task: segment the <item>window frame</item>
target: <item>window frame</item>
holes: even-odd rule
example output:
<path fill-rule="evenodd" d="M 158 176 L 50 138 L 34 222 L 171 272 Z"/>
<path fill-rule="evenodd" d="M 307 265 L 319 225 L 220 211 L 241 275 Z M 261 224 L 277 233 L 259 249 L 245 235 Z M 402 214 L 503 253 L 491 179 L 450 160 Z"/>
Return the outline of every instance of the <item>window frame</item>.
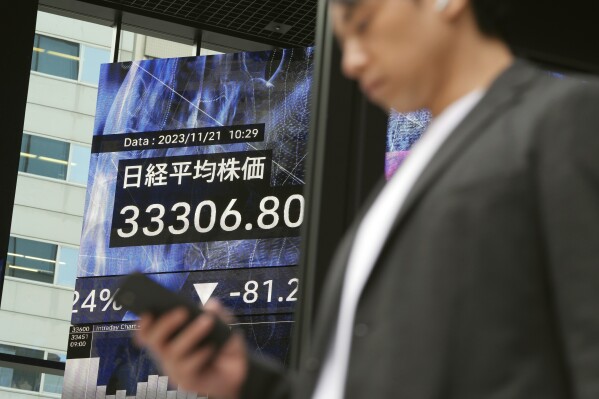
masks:
<path fill-rule="evenodd" d="M 57 268 L 58 262 L 57 258 L 59 245 L 55 243 L 44 240 L 40 240 L 28 237 L 19 236 L 11 234 L 9 237 L 9 243 L 12 238 L 23 240 L 32 241 L 43 244 L 56 246 L 56 255 L 54 260 L 47 258 L 49 260 L 54 262 L 54 269 L 52 273 L 52 283 L 20 277 L 10 276 L 8 275 L 8 271 L 11 266 L 20 267 L 17 265 L 10 265 L 8 262 L 9 255 L 7 250 L 7 259 L 6 268 L 7 273 L 6 277 L 9 277 L 13 279 L 17 279 L 21 281 L 32 281 L 40 284 L 49 285 L 53 285 L 56 280 Z M 17 255 L 30 256 L 27 254 L 19 254 Z M 22 256 L 14 256 L 18 258 Z"/>
<path fill-rule="evenodd" d="M 98 89 L 98 84 L 90 83 L 81 79 L 83 69 L 83 65 L 85 61 L 85 47 L 91 47 L 104 50 L 108 50 L 109 56 L 107 63 L 111 62 L 110 54 L 112 53 L 112 48 L 103 46 L 85 41 L 77 41 L 58 35 L 46 32 L 36 30 L 35 35 L 43 36 L 79 45 L 79 51 L 77 75 L 77 79 L 72 79 L 42 72 L 31 69 L 31 73 L 37 74 L 41 76 L 53 78 L 65 81 L 66 82 L 82 84 L 94 88 Z"/>
<path fill-rule="evenodd" d="M 34 371 L 40 375 L 40 385 L 38 390 L 29 390 L 10 387 L 0 386 L 0 391 L 22 393 L 26 392 L 30 394 L 35 393 L 40 394 L 41 397 L 60 398 L 62 394 L 60 394 L 44 391 L 45 376 L 49 374 L 42 371 Z M 0 345 L 10 346 L 11 347 L 35 350 L 43 352 L 42 358 L 39 359 L 35 358 L 30 358 L 36 361 L 43 360 L 47 362 L 66 364 L 65 362 L 59 362 L 48 360 L 48 356 L 50 353 L 57 354 L 64 354 L 66 358 L 66 352 L 63 352 L 46 348 L 39 347 L 28 345 L 18 344 L 0 340 Z M 17 369 L 13 367 L 7 367 L 1 364 L 0 365 L 1 368 L 12 368 L 13 370 Z"/>
<path fill-rule="evenodd" d="M 23 130 L 23 136 L 25 135 L 34 136 L 42 138 L 61 142 L 66 143 L 69 145 L 68 153 L 67 168 L 66 176 L 64 180 L 62 179 L 40 175 L 33 173 L 19 170 L 18 173 L 26 176 L 38 178 L 49 181 L 69 184 L 77 187 L 86 188 L 87 186 L 87 182 L 84 184 L 68 180 L 71 176 L 72 162 L 72 146 L 75 145 L 81 147 L 85 147 L 90 149 L 90 160 L 91 158 L 91 145 L 86 143 L 79 142 L 71 140 L 67 140 L 29 131 Z"/>
<path fill-rule="evenodd" d="M 59 261 L 62 247 L 65 247 L 78 250 L 79 252 L 80 247 L 71 244 L 60 242 L 42 239 L 34 237 L 11 233 L 9 238 L 15 238 L 33 241 L 57 246 L 55 269 L 54 268 L 53 282 L 49 283 L 40 281 L 6 275 L 5 278 L 8 278 L 9 280 L 32 283 L 48 287 L 66 289 L 73 291 L 75 290 L 75 286 L 69 286 L 57 284 L 57 277 L 60 271 L 61 265 Z M 8 269 L 8 262 L 5 267 Z"/>
<path fill-rule="evenodd" d="M 25 137 L 25 135 L 37 137 L 39 138 L 68 144 L 68 148 L 67 150 L 68 156 L 66 160 L 59 160 L 62 161 L 67 162 L 66 166 L 67 166 L 64 180 L 56 177 L 45 176 L 30 172 L 18 170 L 18 173 L 22 173 L 33 176 L 41 177 L 54 180 L 55 181 L 63 181 L 63 182 L 67 181 L 69 175 L 70 163 L 70 153 L 71 143 L 65 140 L 61 140 L 54 137 L 44 135 L 40 134 L 34 134 L 24 131 L 23 132 L 21 143 Z M 22 157 L 22 152 L 20 152 L 19 156 Z M 30 155 L 36 155 L 35 153 Z"/>
<path fill-rule="evenodd" d="M 50 34 L 42 33 L 36 30 L 34 34 L 37 36 L 44 36 L 48 38 L 59 40 L 70 43 L 78 45 L 79 49 L 79 55 L 77 58 L 78 65 L 77 72 L 77 80 L 61 76 L 51 74 L 31 69 L 31 72 L 35 72 L 44 76 L 58 78 L 67 81 L 71 82 L 78 81 L 79 79 L 81 67 L 81 47 L 78 42 L 72 40 L 66 39 L 58 35 L 54 35 Z"/>

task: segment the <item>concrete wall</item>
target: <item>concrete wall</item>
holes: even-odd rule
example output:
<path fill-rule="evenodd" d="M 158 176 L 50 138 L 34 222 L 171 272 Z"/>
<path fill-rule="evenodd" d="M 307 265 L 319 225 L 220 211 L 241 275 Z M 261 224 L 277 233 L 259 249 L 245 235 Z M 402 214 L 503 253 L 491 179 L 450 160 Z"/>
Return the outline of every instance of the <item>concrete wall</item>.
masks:
<path fill-rule="evenodd" d="M 29 96 L 26 108 L 24 131 L 32 133 L 89 145 L 92 138 L 97 95 L 97 88 L 92 86 L 65 79 L 45 75 L 32 72 L 30 81 Z"/>
<path fill-rule="evenodd" d="M 36 32 L 45 35 L 72 40 L 92 45 L 106 47 L 110 48 L 112 39 L 112 28 L 107 26 L 78 21 L 74 21 L 73 19 L 44 12 L 38 12 L 36 28 Z"/>
<path fill-rule="evenodd" d="M 19 328 L 2 328 L 0 334 L 0 341 L 8 345 L 29 346 L 59 352 L 66 352 L 68 332 L 70 324 L 73 293 L 71 289 L 30 281 L 5 277 L 3 297 L 0 315 L 0 326 L 13 326 Z"/>
<path fill-rule="evenodd" d="M 44 394 L 37 392 L 31 392 L 31 393 L 20 390 L 16 390 L 2 387 L 0 387 L 0 399 L 23 399 L 46 398 L 60 398 L 60 395 Z"/>
<path fill-rule="evenodd" d="M 61 353 L 66 353 L 73 297 L 73 289 L 21 279 L 5 277 L 2 302 L 0 309 L 0 342 L 7 345 L 20 346 Z M 86 190 L 84 186 L 59 180 L 19 172 L 17 184 L 11 234 L 18 236 L 74 246 L 79 246 Z M 91 145 L 98 88 L 93 85 L 35 72 L 31 72 L 23 132 L 83 145 Z M 110 49 L 112 37 L 112 28 L 103 26 L 76 22 L 71 19 L 45 13 L 38 13 L 37 33 Z M 25 391 L 0 387 L 0 399 L 56 398 L 60 395 Z M 132 41 L 130 36 L 125 42 L 129 45 L 127 50 L 132 51 Z"/>
<path fill-rule="evenodd" d="M 0 315 L 0 342 L 8 345 L 32 347 L 53 352 L 66 352 L 68 334 L 70 323 L 73 293 L 71 289 L 30 281 L 6 277 L 4 282 L 3 297 Z M 26 391 L 0 387 L 0 399 L 10 399 L 57 398 L 61 396 L 55 394 Z"/>

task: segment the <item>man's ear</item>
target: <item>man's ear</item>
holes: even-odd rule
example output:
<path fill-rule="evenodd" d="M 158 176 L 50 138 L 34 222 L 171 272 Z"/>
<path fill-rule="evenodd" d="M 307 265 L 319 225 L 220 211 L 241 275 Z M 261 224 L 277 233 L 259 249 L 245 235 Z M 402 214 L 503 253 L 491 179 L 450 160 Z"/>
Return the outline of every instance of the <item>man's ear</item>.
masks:
<path fill-rule="evenodd" d="M 451 0 L 436 0 L 436 2 L 435 7 L 436 11 L 441 12 L 445 10 L 448 6 Z"/>
<path fill-rule="evenodd" d="M 470 0 L 435 0 L 435 10 L 439 13 L 443 13 L 445 17 L 450 19 L 454 19 L 458 17 L 464 13 L 470 4 Z M 499 0 L 497 1 L 503 1 Z"/>

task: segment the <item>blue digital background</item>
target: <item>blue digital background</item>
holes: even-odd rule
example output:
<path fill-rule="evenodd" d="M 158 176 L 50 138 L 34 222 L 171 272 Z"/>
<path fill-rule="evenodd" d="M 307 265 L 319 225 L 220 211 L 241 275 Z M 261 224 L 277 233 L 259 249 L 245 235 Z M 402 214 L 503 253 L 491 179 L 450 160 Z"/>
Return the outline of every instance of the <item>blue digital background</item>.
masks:
<path fill-rule="evenodd" d="M 432 119 L 430 112 L 424 110 L 404 114 L 393 111 L 390 114 L 387 135 L 387 141 L 385 169 L 386 178 L 390 179 L 397 170 L 413 146 L 424 132 L 430 123 Z"/>
<path fill-rule="evenodd" d="M 298 264 L 300 237 L 209 242 L 116 248 L 110 248 L 109 243 L 118 161 L 124 159 L 157 157 L 271 149 L 273 153 L 271 186 L 304 185 L 304 165 L 307 153 L 306 143 L 309 126 L 309 108 L 313 50 L 309 48 L 170 59 L 162 59 L 102 65 L 94 136 L 114 134 L 260 123 L 266 124 L 265 142 L 92 154 L 82 236 L 78 277 L 128 274 L 133 271 L 155 272 L 273 266 Z"/>

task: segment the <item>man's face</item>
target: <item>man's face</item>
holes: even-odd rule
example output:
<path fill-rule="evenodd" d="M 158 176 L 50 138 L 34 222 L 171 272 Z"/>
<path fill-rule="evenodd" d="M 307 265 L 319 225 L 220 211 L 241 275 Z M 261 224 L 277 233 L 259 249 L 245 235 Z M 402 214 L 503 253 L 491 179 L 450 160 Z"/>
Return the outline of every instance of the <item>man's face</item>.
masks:
<path fill-rule="evenodd" d="M 332 4 L 332 15 L 335 32 L 343 52 L 342 69 L 346 76 L 359 82 L 361 89 L 373 102 L 386 109 L 393 108 L 401 112 L 413 111 L 426 106 L 434 93 L 444 56 L 448 51 L 448 31 L 434 7 L 434 0 L 361 0 L 355 5 Z"/>

